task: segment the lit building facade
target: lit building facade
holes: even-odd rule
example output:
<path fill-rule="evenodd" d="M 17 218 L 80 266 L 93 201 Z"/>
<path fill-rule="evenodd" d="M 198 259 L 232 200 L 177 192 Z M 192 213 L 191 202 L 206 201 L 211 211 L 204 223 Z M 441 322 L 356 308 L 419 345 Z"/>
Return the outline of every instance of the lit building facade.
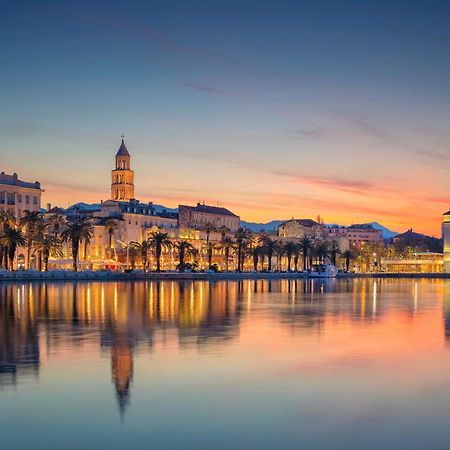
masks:
<path fill-rule="evenodd" d="M 17 173 L 9 175 L 2 172 L 0 175 L 0 210 L 9 211 L 16 217 L 21 217 L 24 210 L 35 211 L 39 211 L 41 207 L 41 198 L 42 190 L 39 182 L 26 182 L 19 179 Z"/>
<path fill-rule="evenodd" d="M 446 211 L 443 215 L 442 233 L 443 237 L 443 258 L 444 270 L 446 273 L 450 273 L 450 211 Z"/>
<path fill-rule="evenodd" d="M 196 206 L 179 205 L 178 212 L 178 223 L 181 228 L 203 229 L 208 226 L 211 226 L 217 230 L 223 227 L 234 233 L 240 228 L 240 217 L 223 207 L 218 207 L 197 203 Z"/>
<path fill-rule="evenodd" d="M 307 236 L 313 239 L 319 239 L 324 237 L 325 231 L 325 226 L 318 222 L 311 219 L 294 219 L 294 218 L 280 224 L 278 228 L 278 236 L 284 238 L 296 238 L 300 239 Z"/>

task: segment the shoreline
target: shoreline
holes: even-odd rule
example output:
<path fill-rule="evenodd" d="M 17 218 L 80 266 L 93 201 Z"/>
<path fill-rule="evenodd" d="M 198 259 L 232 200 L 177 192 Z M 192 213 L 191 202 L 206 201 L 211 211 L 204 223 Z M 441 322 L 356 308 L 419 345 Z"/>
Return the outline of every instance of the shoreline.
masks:
<path fill-rule="evenodd" d="M 294 280 L 299 279 L 330 280 L 330 278 L 308 278 L 304 273 L 273 273 L 247 272 L 239 273 L 235 272 L 221 273 L 189 273 L 167 272 L 136 272 L 132 273 L 100 271 L 96 272 L 92 271 L 83 271 L 79 272 L 63 271 L 35 272 L 17 271 L 15 272 L 0 272 L 0 282 L 21 281 L 115 281 L 167 280 L 169 281 L 188 280 L 202 280 L 206 281 L 227 280 L 252 280 L 265 279 L 269 280 L 288 279 Z M 335 279 L 376 278 L 385 278 L 406 279 L 411 278 L 450 279 L 450 273 L 390 273 L 383 272 L 379 273 L 339 273 Z"/>

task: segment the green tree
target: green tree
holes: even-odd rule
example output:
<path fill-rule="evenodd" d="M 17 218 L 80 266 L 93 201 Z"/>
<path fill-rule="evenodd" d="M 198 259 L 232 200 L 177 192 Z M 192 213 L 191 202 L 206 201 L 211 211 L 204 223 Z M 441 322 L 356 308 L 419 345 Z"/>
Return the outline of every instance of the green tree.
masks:
<path fill-rule="evenodd" d="M 353 251 L 350 249 L 346 249 L 342 254 L 343 259 L 344 257 L 345 263 L 345 268 L 346 272 L 348 272 L 350 267 L 350 262 L 354 257 L 355 256 Z"/>
<path fill-rule="evenodd" d="M 266 257 L 267 255 L 268 261 L 268 271 L 271 272 L 272 270 L 272 259 L 278 248 L 278 244 L 276 240 L 274 240 L 268 236 L 264 236 L 262 242 L 263 240 L 263 247 Z"/>
<path fill-rule="evenodd" d="M 40 252 L 42 254 L 44 271 L 48 271 L 48 262 L 50 256 L 59 257 L 63 256 L 62 247 L 62 243 L 60 239 L 51 233 L 46 233 L 40 240 L 35 243 L 36 247 Z"/>
<path fill-rule="evenodd" d="M 295 242 L 291 241 L 287 241 L 284 245 L 284 253 L 287 259 L 288 262 L 287 269 L 289 273 L 291 270 L 291 265 L 293 256 L 296 254 L 297 250 L 297 245 Z"/>
<path fill-rule="evenodd" d="M 105 221 L 105 227 L 108 234 L 108 258 L 112 260 L 113 251 L 112 246 L 112 242 L 114 235 L 115 231 L 119 228 L 119 223 L 117 219 L 113 218 L 110 218 Z"/>
<path fill-rule="evenodd" d="M 17 247 L 25 245 L 25 239 L 21 230 L 20 227 L 9 226 L 0 234 L 0 245 L 7 249 L 7 256 L 9 261 L 9 265 L 7 264 L 6 269 L 13 270 L 14 268 L 14 261 Z"/>
<path fill-rule="evenodd" d="M 300 241 L 299 243 L 302 255 L 303 255 L 303 270 L 308 270 L 308 261 L 311 251 L 313 248 L 313 240 L 308 236 L 304 236 Z"/>
<path fill-rule="evenodd" d="M 42 215 L 38 211 L 34 211 L 24 210 L 23 215 L 19 220 L 19 224 L 22 228 L 24 233 L 25 241 L 26 241 L 25 245 L 27 253 L 27 262 L 26 266 L 28 270 L 30 268 L 31 256 L 36 236 L 35 229 L 38 225 L 43 223 Z"/>
<path fill-rule="evenodd" d="M 235 243 L 234 241 L 231 237 L 224 235 L 218 246 L 218 248 L 222 251 L 223 251 L 225 262 L 225 269 L 228 273 L 229 263 L 229 259 L 231 251 L 235 248 Z"/>
<path fill-rule="evenodd" d="M 155 231 L 150 234 L 148 241 L 150 249 L 151 248 L 156 259 L 156 271 L 160 273 L 161 267 L 161 257 L 164 250 L 169 250 L 172 246 L 172 242 L 169 237 L 168 233 L 157 231 Z"/>
<path fill-rule="evenodd" d="M 76 272 L 78 269 L 78 259 L 79 249 L 81 241 L 90 242 L 92 235 L 93 230 L 92 226 L 88 221 L 82 220 L 72 220 L 66 222 L 65 228 L 62 233 L 62 240 L 71 243 L 72 254 L 73 264 L 73 270 Z"/>
<path fill-rule="evenodd" d="M 182 272 L 186 269 L 186 264 L 185 260 L 187 256 L 194 256 L 196 250 L 191 243 L 185 240 L 179 240 L 175 245 L 175 247 L 178 253 L 178 258 L 179 260 L 178 269 L 181 273 Z"/>
<path fill-rule="evenodd" d="M 336 265 L 337 256 L 339 253 L 339 246 L 337 241 L 335 240 L 334 239 L 331 243 L 329 251 L 331 262 L 335 267 Z"/>
<path fill-rule="evenodd" d="M 237 270 L 238 272 L 242 272 L 243 268 L 243 257 L 245 245 L 247 240 L 249 236 L 249 234 L 244 228 L 240 227 L 237 231 L 234 236 L 237 248 L 237 258 L 238 256 Z"/>

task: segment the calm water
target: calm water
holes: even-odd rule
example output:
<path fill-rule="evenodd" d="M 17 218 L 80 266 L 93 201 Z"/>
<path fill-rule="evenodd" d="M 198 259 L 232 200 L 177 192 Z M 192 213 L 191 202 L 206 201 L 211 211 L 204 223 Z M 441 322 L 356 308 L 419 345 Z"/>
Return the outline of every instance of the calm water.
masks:
<path fill-rule="evenodd" d="M 450 280 L 400 280 L 260 281 L 234 282 L 179 282 L 0 284 L 0 446 L 6 449 L 89 449 L 93 448 L 210 449 L 446 449 L 450 448 Z"/>

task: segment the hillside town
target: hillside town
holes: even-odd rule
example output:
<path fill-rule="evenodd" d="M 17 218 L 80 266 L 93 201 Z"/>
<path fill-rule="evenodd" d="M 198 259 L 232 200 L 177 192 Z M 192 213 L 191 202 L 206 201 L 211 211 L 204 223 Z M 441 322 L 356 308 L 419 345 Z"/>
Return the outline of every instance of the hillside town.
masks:
<path fill-rule="evenodd" d="M 43 188 L 39 182 L 28 182 L 20 180 L 17 174 L 0 173 L 0 262 L 3 270 L 31 270 L 38 271 L 61 270 L 163 271 L 280 272 L 307 271 L 317 264 L 332 264 L 343 272 L 411 272 L 430 273 L 450 271 L 450 256 L 444 257 L 442 239 L 423 235 L 412 230 L 389 237 L 383 236 L 383 231 L 372 224 L 354 224 L 349 226 L 327 225 L 322 218 L 292 218 L 282 221 L 275 229 L 252 229 L 242 224 L 240 216 L 224 207 L 214 206 L 199 202 L 195 205 L 179 205 L 176 210 L 137 200 L 135 195 L 134 174 L 131 164 L 131 156 L 123 139 L 115 156 L 115 165 L 111 173 L 111 198 L 96 204 L 77 203 L 67 208 L 48 204 L 42 209 Z M 444 215 L 444 232 L 450 242 L 450 212 Z"/>

